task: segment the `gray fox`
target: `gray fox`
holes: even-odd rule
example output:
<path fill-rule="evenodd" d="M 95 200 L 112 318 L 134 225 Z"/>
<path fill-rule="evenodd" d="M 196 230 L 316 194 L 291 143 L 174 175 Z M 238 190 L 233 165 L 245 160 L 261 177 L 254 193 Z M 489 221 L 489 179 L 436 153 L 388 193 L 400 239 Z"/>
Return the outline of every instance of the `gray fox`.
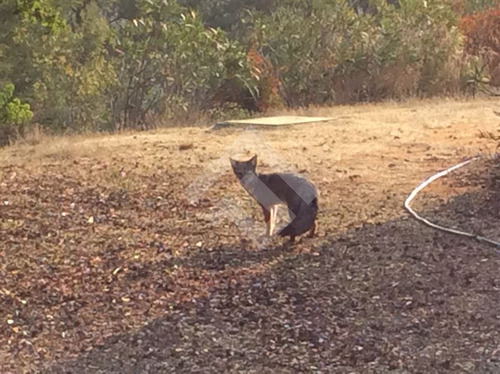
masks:
<path fill-rule="evenodd" d="M 287 205 L 289 213 L 291 217 L 291 222 L 277 235 L 281 236 L 289 236 L 291 242 L 294 242 L 296 236 L 301 235 L 310 229 L 310 237 L 314 236 L 316 228 L 315 222 L 318 210 L 318 195 L 315 186 L 302 177 L 297 175 L 285 173 L 256 174 L 257 159 L 256 155 L 247 161 L 237 161 L 231 158 L 230 159 L 233 171 L 246 191 L 257 201 L 263 210 L 266 227 L 266 235 L 273 235 L 277 216 L 277 205 L 282 204 Z"/>

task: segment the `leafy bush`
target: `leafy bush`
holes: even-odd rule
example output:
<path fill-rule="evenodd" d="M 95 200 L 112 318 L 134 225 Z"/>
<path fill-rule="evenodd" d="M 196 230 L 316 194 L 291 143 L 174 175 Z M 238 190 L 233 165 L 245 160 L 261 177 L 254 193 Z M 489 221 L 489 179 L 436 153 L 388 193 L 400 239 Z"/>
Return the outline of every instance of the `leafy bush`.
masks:
<path fill-rule="evenodd" d="M 465 3 L 464 9 L 466 13 L 475 13 L 484 11 L 488 9 L 489 8 L 493 8 L 498 7 L 498 0 L 466 0 Z"/>
<path fill-rule="evenodd" d="M 20 95 L 32 102 L 37 119 L 43 125 L 56 131 L 69 130 L 73 131 L 96 130 L 110 120 L 106 96 L 107 90 L 114 81 L 114 68 L 106 61 L 107 53 L 106 47 L 111 34 L 107 22 L 101 15 L 96 2 L 91 1 L 78 4 L 71 2 L 56 6 L 53 0 L 19 0 L 12 6 L 10 17 L 14 20 L 9 31 L 11 38 L 8 42 L 8 56 L 15 62 L 8 77 L 13 81 Z M 73 19 L 70 15 L 78 10 L 78 16 Z"/>
<path fill-rule="evenodd" d="M 19 135 L 24 135 L 25 125 L 32 119 L 33 115 L 29 105 L 30 104 L 22 103 L 19 98 L 14 97 L 14 92 L 15 88 L 13 84 L 6 84 L 0 91 L 0 146 L 8 144 L 10 140 Z"/>
<path fill-rule="evenodd" d="M 179 0 L 181 4 L 199 11 L 205 24 L 209 27 L 216 28 L 220 28 L 229 33 L 235 35 L 240 34 L 245 24 L 245 15 L 249 12 L 271 13 L 276 7 L 278 0 L 213 0 L 209 1 L 203 0 Z"/>
<path fill-rule="evenodd" d="M 383 9 L 378 16 L 382 25 L 385 25 L 385 30 L 390 30 L 398 37 L 390 39 L 398 57 L 402 57 L 405 64 L 410 69 L 417 82 L 416 89 L 410 94 L 423 95 L 449 94 L 457 91 L 460 86 L 460 80 L 461 36 L 456 25 L 456 16 L 450 7 L 438 1 L 401 0 L 399 10 L 389 5 L 382 6 L 383 2 L 379 2 L 379 9 Z M 384 27 L 380 32 L 384 36 Z M 386 55 L 383 49 L 381 55 Z"/>
<path fill-rule="evenodd" d="M 357 15 L 345 0 L 320 2 L 293 0 L 280 7 L 273 15 L 258 20 L 256 24 L 257 37 L 265 57 L 271 61 L 280 73 L 285 99 L 292 106 L 299 105 L 350 102 L 364 100 L 377 100 L 390 97 L 401 97 L 405 95 L 427 95 L 438 94 L 457 89 L 459 81 L 459 69 L 454 68 L 460 56 L 460 36 L 455 25 L 455 16 L 451 9 L 436 1 L 427 3 L 417 0 L 401 0 L 398 8 L 381 0 L 373 2 L 377 9 L 374 15 Z"/>
<path fill-rule="evenodd" d="M 116 47 L 118 51 L 114 64 L 117 68 L 119 87 L 114 92 L 115 122 L 120 122 L 126 127 L 144 125 L 148 115 L 158 115 L 169 118 L 199 110 L 209 101 L 227 81 L 234 81 L 238 86 L 252 89 L 254 83 L 247 64 L 245 50 L 236 42 L 230 41 L 221 29 L 206 29 L 196 13 L 189 12 L 175 2 L 164 0 L 162 1 L 143 1 L 140 10 L 140 16 L 136 19 L 125 22 L 118 29 L 116 39 Z"/>

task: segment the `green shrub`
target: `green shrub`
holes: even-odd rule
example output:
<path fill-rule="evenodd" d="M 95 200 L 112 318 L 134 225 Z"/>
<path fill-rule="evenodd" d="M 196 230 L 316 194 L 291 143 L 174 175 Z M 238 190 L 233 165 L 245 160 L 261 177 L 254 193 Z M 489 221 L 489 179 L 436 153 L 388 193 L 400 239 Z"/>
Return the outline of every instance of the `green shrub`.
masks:
<path fill-rule="evenodd" d="M 0 91 L 0 147 L 7 144 L 16 137 L 24 134 L 26 124 L 33 118 L 33 114 L 30 108 L 29 104 L 21 102 L 19 98 L 14 97 L 14 84 L 6 84 Z"/>
<path fill-rule="evenodd" d="M 474 13 L 483 11 L 488 9 L 489 8 L 493 8 L 498 7 L 498 0 L 466 0 L 465 3 L 465 12 L 468 13 Z"/>
<path fill-rule="evenodd" d="M 450 8 L 437 1 L 401 0 L 398 8 L 382 0 L 374 0 L 371 5 L 376 7 L 374 14 L 356 14 L 345 0 L 330 0 L 321 2 L 295 0 L 286 2 L 273 15 L 262 18 L 256 22 L 256 37 L 262 47 L 263 55 L 272 61 L 279 71 L 286 102 L 293 106 L 299 105 L 352 102 L 417 95 L 432 95 L 446 93 L 459 89 L 460 78 L 459 59 L 461 55 L 460 35 L 455 25 L 455 15 Z"/>
<path fill-rule="evenodd" d="M 0 21 L 7 19 L 5 34 L 9 36 L 4 38 L 5 62 L 0 68 L 0 80 L 13 82 L 20 97 L 30 101 L 41 125 L 54 131 L 79 131 L 100 129 L 103 124 L 111 121 L 106 95 L 108 89 L 115 79 L 113 66 L 107 60 L 107 48 L 111 34 L 110 28 L 95 1 L 75 2 L 58 2 L 50 0 L 7 0 L 7 5 L 0 5 L 0 13 L 3 9 L 6 13 L 0 16 Z M 2 77 L 2 69 L 7 66 L 6 76 Z M 0 38 L 0 52 L 3 42 Z"/>
<path fill-rule="evenodd" d="M 237 42 L 229 40 L 225 32 L 219 29 L 207 29 L 197 15 L 180 6 L 175 2 L 165 0 L 161 1 L 142 1 L 140 9 L 140 16 L 136 19 L 124 22 L 117 31 L 116 40 L 116 49 L 120 52 L 113 61 L 117 69 L 119 85 L 114 92 L 115 122 L 121 123 L 126 127 L 145 126 L 148 115 L 161 116 L 168 118 L 183 116 L 189 112 L 200 110 L 215 93 L 229 81 L 235 81 L 237 85 L 251 89 L 254 84 L 246 58 L 246 52 Z"/>

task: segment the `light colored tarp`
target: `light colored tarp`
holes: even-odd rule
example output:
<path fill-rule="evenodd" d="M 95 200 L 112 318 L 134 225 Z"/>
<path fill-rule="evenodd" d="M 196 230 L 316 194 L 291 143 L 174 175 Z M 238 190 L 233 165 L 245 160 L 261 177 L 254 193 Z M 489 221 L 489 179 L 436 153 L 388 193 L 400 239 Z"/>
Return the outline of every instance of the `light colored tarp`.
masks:
<path fill-rule="evenodd" d="M 329 117 L 316 117 L 294 116 L 276 116 L 270 117 L 256 118 L 244 120 L 230 120 L 222 122 L 216 124 L 215 128 L 234 126 L 248 125 L 267 126 L 279 126 L 299 124 L 308 123 L 328 121 L 334 119 Z"/>

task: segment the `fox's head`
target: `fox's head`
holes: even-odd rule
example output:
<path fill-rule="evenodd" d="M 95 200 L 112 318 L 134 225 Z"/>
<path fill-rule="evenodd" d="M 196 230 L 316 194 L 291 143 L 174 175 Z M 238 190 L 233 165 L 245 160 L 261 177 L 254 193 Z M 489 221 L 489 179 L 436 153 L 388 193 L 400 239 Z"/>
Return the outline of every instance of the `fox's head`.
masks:
<path fill-rule="evenodd" d="M 249 173 L 253 173 L 254 174 L 256 173 L 257 157 L 256 155 L 250 159 L 246 161 L 238 161 L 231 158 L 230 159 L 231 165 L 234 172 L 237 177 L 240 181 Z"/>

